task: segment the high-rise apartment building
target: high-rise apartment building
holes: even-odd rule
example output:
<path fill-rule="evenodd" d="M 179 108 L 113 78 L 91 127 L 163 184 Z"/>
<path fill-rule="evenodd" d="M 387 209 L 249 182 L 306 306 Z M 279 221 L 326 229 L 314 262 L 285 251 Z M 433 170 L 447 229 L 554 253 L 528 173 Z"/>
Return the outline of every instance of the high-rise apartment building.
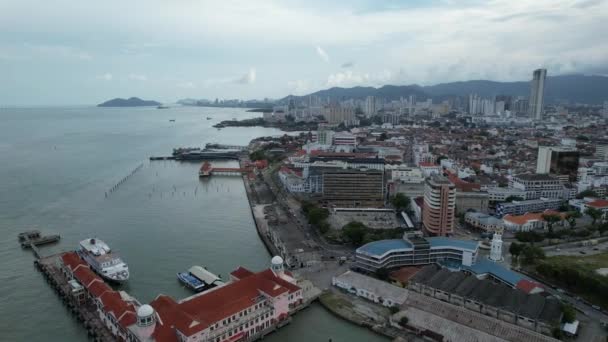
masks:
<path fill-rule="evenodd" d="M 373 96 L 367 96 L 365 103 L 365 107 L 364 112 L 366 116 L 366 117 L 370 117 L 376 114 L 377 108 L 377 102 L 375 97 Z"/>
<path fill-rule="evenodd" d="M 422 222 L 425 230 L 431 235 L 444 236 L 453 233 L 455 221 L 455 212 L 456 192 L 455 185 L 443 176 L 434 175 L 426 180 L 425 185 L 424 201 L 422 213 Z"/>
<path fill-rule="evenodd" d="M 545 69 L 538 69 L 533 72 L 533 78 L 531 82 L 531 93 L 529 101 L 529 114 L 532 119 L 539 121 L 542 119 L 543 108 L 544 104 L 544 98 L 545 82 L 547 70 Z"/>
<path fill-rule="evenodd" d="M 608 161 L 608 142 L 601 142 L 597 144 L 596 143 L 595 149 L 596 149 L 595 153 L 595 157 L 604 161 Z"/>
<path fill-rule="evenodd" d="M 537 165 L 536 174 L 552 174 L 565 181 L 575 182 L 577 177 L 579 162 L 579 152 L 574 147 L 560 147 L 540 146 L 538 150 Z"/>
<path fill-rule="evenodd" d="M 384 203 L 384 171 L 364 168 L 358 169 L 328 169 L 323 171 L 322 176 L 322 192 L 323 200 L 340 206 L 351 207 L 382 206 Z"/>
<path fill-rule="evenodd" d="M 332 106 L 325 108 L 324 113 L 325 118 L 329 124 L 339 124 L 343 123 L 347 126 L 355 125 L 356 123 L 355 110 L 352 108 L 348 108 L 337 106 Z"/>

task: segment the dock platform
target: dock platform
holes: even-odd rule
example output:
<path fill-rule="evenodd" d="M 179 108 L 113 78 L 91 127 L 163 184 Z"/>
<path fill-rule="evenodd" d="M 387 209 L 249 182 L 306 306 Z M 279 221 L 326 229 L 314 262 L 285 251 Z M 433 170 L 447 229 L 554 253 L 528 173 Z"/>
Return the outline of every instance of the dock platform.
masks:
<path fill-rule="evenodd" d="M 62 253 L 39 258 L 33 262 L 37 270 L 41 272 L 45 280 L 58 295 L 66 307 L 73 315 L 86 329 L 90 339 L 97 342 L 116 341 L 116 339 L 102 321 L 97 312 L 97 308 L 93 301 L 87 298 L 84 303 L 77 303 L 76 298 L 72 296 L 70 284 L 59 268 L 60 260 Z"/>

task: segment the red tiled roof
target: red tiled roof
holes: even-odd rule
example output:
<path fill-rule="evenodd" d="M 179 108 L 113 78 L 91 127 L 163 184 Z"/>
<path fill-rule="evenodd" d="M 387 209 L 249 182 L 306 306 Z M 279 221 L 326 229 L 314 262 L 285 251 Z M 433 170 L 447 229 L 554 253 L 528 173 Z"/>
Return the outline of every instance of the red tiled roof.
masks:
<path fill-rule="evenodd" d="M 540 213 L 526 213 L 522 215 L 516 215 L 508 214 L 503 217 L 503 220 L 505 220 L 515 224 L 521 225 L 533 220 L 544 221 L 543 215 L 559 215 L 562 219 L 565 219 L 565 214 L 554 210 L 548 209 Z"/>
<path fill-rule="evenodd" d="M 544 290 L 544 287 L 540 284 L 536 282 L 526 279 L 522 279 L 516 284 L 516 288 L 521 290 L 528 294 L 530 294 L 534 289 L 539 288 Z"/>
<path fill-rule="evenodd" d="M 249 276 L 255 274 L 243 267 L 239 266 L 237 269 L 232 272 L 231 271 L 231 275 L 238 279 L 242 279 Z"/>
<path fill-rule="evenodd" d="M 136 323 L 137 321 L 137 316 L 135 312 L 135 308 L 130 304 L 129 305 L 130 309 L 129 311 L 125 311 L 122 315 L 118 320 L 119 325 L 123 327 L 124 328 L 126 328 Z"/>
<path fill-rule="evenodd" d="M 86 263 L 80 258 L 76 252 L 69 252 L 62 254 L 61 258 L 64 265 L 73 271 L 79 265 L 86 265 Z"/>
<path fill-rule="evenodd" d="M 173 327 L 177 325 L 175 323 L 177 320 L 184 321 L 189 318 L 183 317 L 184 313 L 177 309 L 177 303 L 170 297 L 164 295 L 160 295 L 153 301 L 150 304 L 156 311 L 160 318 L 157 322 L 152 337 L 159 342 L 169 342 L 178 341 L 176 332 Z"/>
<path fill-rule="evenodd" d="M 88 289 L 92 284 L 95 281 L 104 282 L 89 268 L 79 267 L 78 269 L 74 271 L 74 276 L 82 285 Z"/>
<path fill-rule="evenodd" d="M 600 199 L 589 202 L 585 205 L 593 207 L 597 209 L 601 209 L 608 208 L 608 200 L 605 200 Z"/>
<path fill-rule="evenodd" d="M 289 282 L 275 275 L 273 271 L 269 269 L 265 270 L 257 274 L 273 282 L 277 283 L 282 286 L 288 289 L 290 293 L 296 292 L 296 291 L 300 290 L 300 287 Z"/>
<path fill-rule="evenodd" d="M 89 292 L 93 297 L 97 298 L 99 297 L 104 293 L 109 291 L 113 291 L 105 282 L 101 281 L 96 281 L 92 283 L 88 289 Z"/>
<path fill-rule="evenodd" d="M 420 267 L 403 267 L 399 269 L 390 273 L 390 279 L 396 280 L 402 283 L 405 283 L 409 281 L 420 269 Z"/>
<path fill-rule="evenodd" d="M 181 303 L 176 303 L 172 298 L 165 296 L 159 296 L 151 304 L 159 314 L 162 320 L 167 324 L 173 325 L 185 335 L 190 336 L 206 328 L 210 325 L 222 320 L 255 304 L 261 292 L 273 297 L 289 292 L 298 291 L 300 288 L 276 276 L 270 269 L 257 273 L 252 273 L 244 268 L 240 267 L 230 274 L 240 279 L 247 279 L 242 281 L 238 280 L 199 296 L 193 297 Z"/>
<path fill-rule="evenodd" d="M 439 165 L 429 162 L 420 162 L 419 165 L 421 167 L 439 167 Z"/>
<path fill-rule="evenodd" d="M 103 310 L 108 313 L 112 312 L 118 321 L 123 320 L 123 323 L 128 325 L 121 325 L 125 328 L 136 322 L 131 320 L 129 312 L 131 312 L 134 316 L 135 312 L 135 307 L 131 304 L 124 301 L 120 294 L 115 291 L 110 291 L 108 292 L 104 292 L 99 298 L 103 306 Z"/>

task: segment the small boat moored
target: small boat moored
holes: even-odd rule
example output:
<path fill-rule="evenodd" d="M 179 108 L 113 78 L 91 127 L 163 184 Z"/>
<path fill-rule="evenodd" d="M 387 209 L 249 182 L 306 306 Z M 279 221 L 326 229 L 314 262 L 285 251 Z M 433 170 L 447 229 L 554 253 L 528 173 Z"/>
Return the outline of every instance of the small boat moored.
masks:
<path fill-rule="evenodd" d="M 187 272 L 183 272 L 177 273 L 177 279 L 181 282 L 187 287 L 196 292 L 202 292 L 210 289 L 224 284 L 220 277 L 208 271 L 204 268 L 200 266 L 192 266 Z"/>

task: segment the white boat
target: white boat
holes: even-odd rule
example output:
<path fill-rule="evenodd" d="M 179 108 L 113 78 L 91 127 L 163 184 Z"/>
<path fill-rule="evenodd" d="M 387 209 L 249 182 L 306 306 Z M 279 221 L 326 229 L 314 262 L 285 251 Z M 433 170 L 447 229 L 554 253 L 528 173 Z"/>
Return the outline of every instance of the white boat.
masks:
<path fill-rule="evenodd" d="M 117 254 L 113 253 L 109 246 L 104 241 L 94 238 L 81 240 L 78 252 L 82 259 L 89 264 L 92 269 L 102 277 L 108 280 L 121 283 L 127 281 L 129 277 L 129 271 L 128 267 Z"/>

